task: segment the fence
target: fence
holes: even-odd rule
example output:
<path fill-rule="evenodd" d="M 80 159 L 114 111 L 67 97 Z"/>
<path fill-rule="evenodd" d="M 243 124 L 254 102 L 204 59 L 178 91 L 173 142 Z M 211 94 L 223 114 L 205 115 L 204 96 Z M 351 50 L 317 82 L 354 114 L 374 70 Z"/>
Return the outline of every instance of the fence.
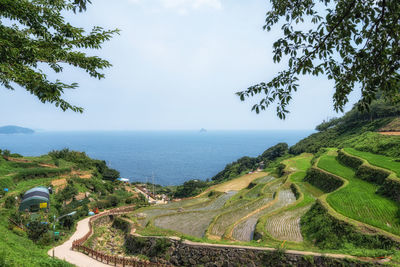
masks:
<path fill-rule="evenodd" d="M 72 250 L 76 250 L 82 252 L 95 259 L 103 263 L 112 264 L 116 266 L 120 264 L 123 266 L 148 267 L 167 267 L 172 265 L 168 265 L 162 264 L 149 262 L 144 260 L 140 260 L 136 258 L 115 256 L 113 255 L 108 255 L 102 252 L 97 251 L 90 248 L 82 244 L 93 234 L 93 222 L 101 217 L 108 216 L 120 215 L 134 210 L 136 206 L 130 206 L 126 207 L 113 209 L 109 211 L 98 214 L 94 216 L 89 219 L 89 232 L 85 234 L 82 238 L 72 241 Z"/>

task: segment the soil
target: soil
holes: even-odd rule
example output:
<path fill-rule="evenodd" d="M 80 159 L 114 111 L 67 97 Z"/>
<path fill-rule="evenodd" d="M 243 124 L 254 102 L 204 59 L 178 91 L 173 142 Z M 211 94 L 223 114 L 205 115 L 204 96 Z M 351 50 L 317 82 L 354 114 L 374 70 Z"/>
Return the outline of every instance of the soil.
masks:
<path fill-rule="evenodd" d="M 400 132 L 398 131 L 395 132 L 396 131 L 391 132 L 378 132 L 383 135 L 396 136 L 400 136 Z"/>

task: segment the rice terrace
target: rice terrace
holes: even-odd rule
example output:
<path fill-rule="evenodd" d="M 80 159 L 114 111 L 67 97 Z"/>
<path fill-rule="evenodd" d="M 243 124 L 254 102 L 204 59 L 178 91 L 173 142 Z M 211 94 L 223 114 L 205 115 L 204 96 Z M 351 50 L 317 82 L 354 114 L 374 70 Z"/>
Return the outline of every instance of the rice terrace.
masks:
<path fill-rule="evenodd" d="M 109 266 L 164 267 L 184 266 L 213 267 L 332 267 L 400 266 L 400 0 L 257 0 L 235 1 L 213 0 L 0 0 L 0 165 L 0 267 L 105 267 Z"/>

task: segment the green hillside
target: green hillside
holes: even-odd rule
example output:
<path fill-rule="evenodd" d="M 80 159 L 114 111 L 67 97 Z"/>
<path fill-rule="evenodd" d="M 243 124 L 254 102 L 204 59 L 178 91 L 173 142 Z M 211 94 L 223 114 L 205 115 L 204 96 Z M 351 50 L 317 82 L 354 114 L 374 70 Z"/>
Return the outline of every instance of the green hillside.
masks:
<path fill-rule="evenodd" d="M 0 152 L 0 186 L 2 193 L 0 200 L 0 266 L 70 266 L 69 263 L 48 257 L 47 252 L 50 248 L 66 240 L 74 232 L 75 222 L 87 216 L 89 211 L 96 207 L 105 208 L 136 203 L 145 203 L 137 195 L 127 191 L 123 184 L 114 180 L 119 176 L 118 172 L 107 167 L 104 162 L 87 157 L 85 153 L 66 150 L 54 151 L 40 157 L 25 157 L 5 151 Z M 54 192 L 50 196 L 50 206 L 48 210 L 42 209 L 38 212 L 28 213 L 23 211 L 19 213 L 18 208 L 24 193 L 28 190 L 37 186 L 52 187 Z M 72 216 L 67 216 L 55 223 L 55 231 L 60 233 L 58 237 L 53 232 L 54 218 L 73 212 L 77 212 Z"/>
<path fill-rule="evenodd" d="M 143 208 L 130 215 L 140 235 L 171 235 L 196 241 L 216 243 L 274 247 L 278 246 L 290 249 L 348 254 L 362 257 L 371 261 L 385 258 L 390 260 L 389 266 L 400 264 L 400 178 L 400 136 L 383 136 L 377 131 L 397 118 L 400 114 L 400 109 L 386 104 L 379 100 L 372 104 L 370 114 L 361 113 L 355 108 L 341 118 L 324 122 L 316 127 L 317 132 L 302 140 L 290 148 L 282 144 L 272 147 L 258 157 L 245 157 L 227 165 L 225 169 L 214 177 L 212 186 L 196 198 L 154 208 Z M 218 188 L 230 188 L 223 185 L 232 181 L 245 180 L 247 171 L 260 171 L 260 162 L 270 178 L 259 178 L 238 190 L 215 195 L 212 190 Z M 147 219 L 138 219 L 139 214 Z M 208 204 L 192 204 L 194 200 L 198 203 Z"/>
<path fill-rule="evenodd" d="M 158 192 L 166 192 L 180 198 L 167 204 L 150 206 L 127 186 L 115 180 L 119 175 L 118 171 L 108 168 L 104 161 L 91 159 L 84 153 L 66 150 L 54 151 L 40 157 L 26 157 L 3 150 L 0 159 L 0 187 L 9 189 L 0 199 L 1 211 L 0 228 L 0 248 L 3 252 L 0 256 L 1 266 L 69 266 L 66 262 L 49 258 L 46 253 L 51 247 L 65 240 L 73 231 L 75 222 L 87 215 L 88 211 L 94 208 L 102 209 L 135 203 L 139 209 L 124 215 L 123 220 L 128 221 L 137 234 L 144 236 L 174 236 L 199 242 L 266 247 L 352 255 L 363 261 L 374 263 L 384 260 L 390 265 L 400 265 L 400 136 L 383 136 L 377 131 L 397 118 L 399 109 L 383 104 L 380 100 L 372 105 L 371 114 L 361 113 L 354 109 L 341 118 L 324 122 L 316 127 L 317 132 L 302 140 L 290 148 L 285 144 L 281 143 L 269 148 L 258 157 L 244 157 L 228 165 L 209 181 L 189 181 L 180 186 L 164 188 L 158 186 Z M 17 211 L 23 193 L 35 186 L 53 186 L 55 192 L 50 197 L 50 210 L 29 214 Z M 27 226 L 43 222 L 53 225 L 53 218 L 73 212 L 77 213 L 55 224 L 56 230 L 62 234 L 58 240 L 54 240 L 54 234 L 49 228 L 39 235 Z M 150 258 L 155 255 L 138 255 L 123 244 L 132 243 L 132 236 L 120 233 L 118 237 L 122 255 Z M 97 229 L 95 237 L 104 240 L 113 239 L 108 225 Z M 90 239 L 87 245 L 100 250 L 108 247 Z M 124 238 L 130 242 L 122 242 Z"/>

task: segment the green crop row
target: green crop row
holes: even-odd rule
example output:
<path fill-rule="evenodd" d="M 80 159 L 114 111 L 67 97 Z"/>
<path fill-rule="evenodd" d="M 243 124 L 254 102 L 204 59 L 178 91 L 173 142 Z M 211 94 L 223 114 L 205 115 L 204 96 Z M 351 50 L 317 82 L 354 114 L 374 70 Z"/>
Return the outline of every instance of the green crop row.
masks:
<path fill-rule="evenodd" d="M 16 174 L 13 177 L 16 182 L 23 180 L 33 179 L 38 178 L 44 178 L 51 177 L 64 174 L 71 172 L 71 168 L 33 168 L 29 169 L 24 169 L 20 171 Z"/>
<path fill-rule="evenodd" d="M 342 161 L 343 164 L 350 167 L 356 169 L 356 176 L 364 180 L 377 184 L 382 186 L 376 192 L 395 201 L 400 202 L 400 180 L 393 171 L 397 169 L 393 167 L 395 166 L 394 161 L 390 162 L 388 157 L 377 155 L 374 156 L 372 153 L 362 152 L 352 149 L 346 149 L 339 151 L 338 156 L 343 155 L 342 157 L 357 159 L 363 163 L 358 168 L 354 168 L 353 165 L 349 164 L 348 165 L 349 161 Z M 385 166 L 389 169 L 388 171 L 377 167 L 373 166 L 363 158 L 358 158 L 358 156 L 354 156 L 354 154 L 367 157 L 371 162 L 377 163 L 381 166 Z M 346 151 L 349 151 L 353 154 L 351 155 Z M 396 166 L 400 164 L 396 162 Z M 386 164 L 381 163 L 385 162 Z"/>
<path fill-rule="evenodd" d="M 318 167 L 328 172 L 342 177 L 348 181 L 348 184 L 340 189 L 328 195 L 327 201 L 332 208 L 345 216 L 382 229 L 395 234 L 400 234 L 400 225 L 397 216 L 399 208 L 397 203 L 376 193 L 378 186 L 360 179 L 356 178 L 355 171 L 352 169 L 339 163 L 335 156 L 324 154 L 319 160 Z"/>
<path fill-rule="evenodd" d="M 331 215 L 328 212 L 318 200 L 305 215 L 301 219 L 301 226 L 303 237 L 317 246 L 324 249 L 328 248 L 335 249 L 339 249 L 348 246 L 353 246 L 368 249 L 385 249 L 383 250 L 398 248 L 399 244 L 385 236 L 376 234 L 374 235 L 365 234 L 360 232 L 352 225 L 346 222 L 339 220 Z"/>

